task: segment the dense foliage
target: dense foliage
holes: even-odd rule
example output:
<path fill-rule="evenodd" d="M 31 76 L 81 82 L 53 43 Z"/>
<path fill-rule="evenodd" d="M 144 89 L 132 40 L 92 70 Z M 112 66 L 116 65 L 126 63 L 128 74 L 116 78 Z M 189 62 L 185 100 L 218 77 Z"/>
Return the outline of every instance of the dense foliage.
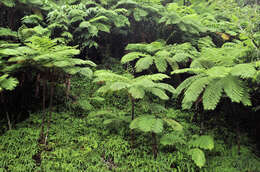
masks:
<path fill-rule="evenodd" d="M 259 149 L 255 138 L 259 137 L 260 87 L 260 7 L 258 1 L 246 0 L 94 0 L 0 0 L 0 135 L 0 171 L 173 171 L 252 172 L 260 171 Z"/>

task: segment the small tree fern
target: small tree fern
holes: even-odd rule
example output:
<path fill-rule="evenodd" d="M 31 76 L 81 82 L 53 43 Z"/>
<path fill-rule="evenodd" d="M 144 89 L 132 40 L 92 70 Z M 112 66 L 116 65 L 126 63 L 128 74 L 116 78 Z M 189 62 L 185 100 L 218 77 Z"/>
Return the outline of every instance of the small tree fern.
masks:
<path fill-rule="evenodd" d="M 137 60 L 135 67 L 136 72 L 141 72 L 141 71 L 149 69 L 153 65 L 155 65 L 156 69 L 160 72 L 166 72 L 169 65 L 173 70 L 178 69 L 179 65 L 177 64 L 184 62 L 188 62 L 188 60 L 196 57 L 198 53 L 194 47 L 189 43 L 170 45 L 167 46 L 164 41 L 158 42 L 160 41 L 156 41 L 149 44 L 128 44 L 126 48 L 127 51 L 131 51 L 131 52 L 122 57 L 121 62 L 123 64 L 133 61 Z"/>
<path fill-rule="evenodd" d="M 131 101 L 133 106 L 134 106 L 134 100 L 136 99 L 140 99 L 144 98 L 146 92 L 149 92 L 163 100 L 168 100 L 169 98 L 165 92 L 166 90 L 174 94 L 175 90 L 171 85 L 158 82 L 163 80 L 164 79 L 169 78 L 167 75 L 158 73 L 158 74 L 139 76 L 141 77 L 134 78 L 134 76 L 130 74 L 122 75 L 116 74 L 106 70 L 100 70 L 93 73 L 96 78 L 95 77 L 94 82 L 101 82 L 105 84 L 102 87 L 97 90 L 97 92 L 102 93 L 118 91 L 124 90 L 124 91 L 128 92 L 130 100 Z M 134 113 L 132 110 L 132 119 L 134 119 Z"/>
<path fill-rule="evenodd" d="M 177 95 L 180 95 L 184 90 L 184 97 L 182 103 L 182 107 L 185 109 L 190 109 L 194 103 L 202 101 L 204 109 L 211 110 L 215 109 L 220 100 L 224 93 L 226 96 L 230 98 L 232 102 L 241 103 L 246 106 L 250 106 L 251 104 L 249 93 L 249 89 L 247 85 L 246 79 L 252 79 L 256 74 L 256 70 L 255 63 L 244 63 L 236 64 L 235 61 L 239 59 L 243 54 L 246 50 L 242 48 L 243 49 L 231 48 L 224 48 L 218 49 L 210 48 L 202 50 L 201 57 L 193 61 L 190 68 L 182 69 L 177 70 L 172 72 L 173 74 L 186 73 L 190 73 L 195 74 L 188 78 L 180 84 L 176 90 Z"/>

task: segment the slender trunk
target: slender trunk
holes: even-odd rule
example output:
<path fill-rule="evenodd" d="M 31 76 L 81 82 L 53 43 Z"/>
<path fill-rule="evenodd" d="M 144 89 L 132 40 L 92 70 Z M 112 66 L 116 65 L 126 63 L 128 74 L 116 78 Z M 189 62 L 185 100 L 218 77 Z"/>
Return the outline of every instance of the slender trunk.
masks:
<path fill-rule="evenodd" d="M 55 82 L 51 81 L 50 96 L 49 111 L 49 117 L 47 125 L 47 128 L 45 136 L 44 144 L 47 145 L 47 141 L 50 127 L 51 123 L 52 114 L 53 108 L 53 101 L 54 87 L 54 83 Z"/>
<path fill-rule="evenodd" d="M 41 129 L 39 141 L 40 143 L 44 143 L 44 129 L 46 117 L 46 109 L 45 105 L 46 97 L 46 90 L 47 80 L 44 79 L 43 82 L 43 93 L 42 97 L 43 95 L 42 102 L 43 115 L 42 118 Z"/>
<path fill-rule="evenodd" d="M 135 102 L 134 98 L 131 97 L 131 102 L 132 110 L 131 111 L 132 119 L 133 121 L 135 117 L 134 113 L 135 109 Z"/>
<path fill-rule="evenodd" d="M 135 101 L 133 97 L 130 97 L 131 101 L 131 108 L 132 106 L 131 110 L 131 114 L 132 118 L 130 119 L 134 120 L 135 116 L 134 114 L 135 108 Z M 134 132 L 135 131 L 131 130 L 131 139 L 132 147 L 134 147 L 134 143 L 135 137 Z"/>
<path fill-rule="evenodd" d="M 3 109 L 6 114 L 7 121 L 8 123 L 8 127 L 10 131 L 12 129 L 12 125 L 11 120 L 9 115 L 8 110 L 6 106 L 6 102 L 4 102 L 4 97 L 3 93 L 0 93 L 1 98 L 0 96 L 1 100 L 0 98 L 1 102 L 2 104 L 3 102 Z"/>
<path fill-rule="evenodd" d="M 236 135 L 238 136 L 236 136 L 238 148 L 238 155 L 240 155 L 240 135 L 239 122 L 237 122 L 236 125 Z"/>
<path fill-rule="evenodd" d="M 157 158 L 158 148 L 157 142 L 156 133 L 152 132 L 152 141 L 153 139 L 152 144 L 152 149 L 155 160 Z"/>
<path fill-rule="evenodd" d="M 13 129 L 12 128 L 12 125 L 10 119 L 9 114 L 6 110 L 6 118 L 7 116 L 9 130 Z"/>
<path fill-rule="evenodd" d="M 66 77 L 66 100 L 68 100 L 71 86 L 71 79 L 69 75 Z"/>
<path fill-rule="evenodd" d="M 39 89 L 40 85 L 39 82 L 40 84 L 40 76 L 41 78 L 40 74 L 41 73 L 37 74 L 36 83 L 35 97 L 38 97 L 39 93 Z"/>

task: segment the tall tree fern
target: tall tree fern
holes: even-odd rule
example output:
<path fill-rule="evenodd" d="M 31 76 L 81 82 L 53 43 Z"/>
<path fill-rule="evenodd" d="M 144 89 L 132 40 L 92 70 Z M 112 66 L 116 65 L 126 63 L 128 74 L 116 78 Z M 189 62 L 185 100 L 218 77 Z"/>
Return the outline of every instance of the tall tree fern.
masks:
<path fill-rule="evenodd" d="M 251 104 L 249 93 L 249 89 L 246 80 L 251 79 L 256 75 L 256 68 L 255 63 L 242 63 L 238 64 L 234 62 L 240 58 L 242 52 L 247 50 L 237 50 L 237 48 L 230 48 L 228 52 L 226 48 L 216 49 L 211 48 L 202 50 L 202 56 L 192 62 L 190 68 L 175 70 L 177 71 L 172 72 L 173 74 L 182 73 L 190 73 L 195 74 L 188 78 L 177 87 L 176 91 L 179 96 L 184 91 L 184 97 L 182 103 L 182 107 L 185 109 L 190 109 L 194 103 L 202 101 L 204 109 L 211 110 L 215 109 L 221 98 L 224 94 L 232 100 L 230 101 L 237 103 L 241 103 L 246 106 L 250 106 Z"/>
<path fill-rule="evenodd" d="M 165 42 L 161 41 L 156 41 L 149 44 L 129 44 L 126 48 L 127 51 L 132 51 L 121 58 L 121 63 L 124 64 L 132 61 L 136 61 L 135 66 L 135 68 L 136 72 L 140 72 L 144 70 L 151 68 L 153 64 L 159 72 L 166 72 L 169 65 L 173 70 L 174 70 L 178 68 L 180 63 L 188 62 L 189 60 L 190 59 L 195 58 L 198 54 L 198 53 L 194 47 L 189 43 L 178 44 L 172 45 L 166 45 Z"/>

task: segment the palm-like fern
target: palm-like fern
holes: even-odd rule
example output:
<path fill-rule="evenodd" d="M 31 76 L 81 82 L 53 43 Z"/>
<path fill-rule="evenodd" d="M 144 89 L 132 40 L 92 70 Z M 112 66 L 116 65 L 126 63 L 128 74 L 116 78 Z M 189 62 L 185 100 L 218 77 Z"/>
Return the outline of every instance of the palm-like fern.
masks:
<path fill-rule="evenodd" d="M 166 72 L 168 66 L 169 66 L 174 70 L 178 68 L 178 63 L 185 62 L 189 61 L 188 60 L 196 57 L 198 53 L 194 47 L 189 43 L 186 43 L 177 45 L 168 45 L 168 46 L 163 42 L 156 41 L 149 44 L 130 44 L 129 43 L 125 50 L 131 51 L 133 52 L 131 52 L 122 57 L 121 62 L 123 64 L 133 61 L 137 59 L 138 59 L 135 65 L 135 68 L 136 72 L 140 72 L 148 69 L 154 64 L 156 68 L 159 72 Z"/>
<path fill-rule="evenodd" d="M 175 74 L 180 73 L 191 73 L 196 74 L 188 78 L 177 87 L 176 91 L 178 96 L 185 90 L 184 97 L 182 102 L 182 106 L 185 110 L 191 108 L 194 102 L 199 102 L 201 99 L 205 110 L 206 109 L 211 110 L 215 109 L 221 98 L 223 93 L 230 98 L 232 102 L 241 103 L 246 106 L 250 106 L 251 104 L 250 98 L 247 85 L 246 79 L 251 79 L 255 76 L 256 72 L 255 63 L 246 63 L 236 64 L 235 61 L 238 60 L 242 52 L 246 50 L 241 47 L 241 51 L 234 47 L 232 48 L 228 47 L 227 50 L 224 46 L 224 48 L 218 49 L 211 48 L 202 50 L 201 57 L 193 61 L 190 68 L 182 69 L 171 72 Z"/>
<path fill-rule="evenodd" d="M 176 3 L 170 3 L 169 5 L 168 3 L 167 9 L 160 20 L 159 19 L 159 23 L 163 23 L 167 26 L 170 25 L 177 26 L 179 30 L 180 30 L 185 33 L 196 34 L 198 35 L 200 32 L 204 32 L 206 31 L 202 24 L 200 23 L 200 19 L 198 15 L 188 7 L 183 6 L 181 7 Z"/>
<path fill-rule="evenodd" d="M 4 90 L 12 90 L 17 86 L 18 82 L 18 80 L 10 75 L 13 73 L 7 71 L 7 70 L 10 66 L 7 61 L 6 58 L 8 58 L 8 57 L 5 53 L 10 51 L 10 53 L 14 53 L 14 50 L 12 50 L 16 48 L 20 45 L 19 44 L 13 43 L 7 40 L 5 41 L 1 40 L 0 43 L 0 92 L 2 92 Z M 8 38 L 17 39 L 17 32 L 11 30 L 6 28 L 0 28 L 0 37 Z"/>
<path fill-rule="evenodd" d="M 104 8 L 100 5 L 96 3 L 90 3 L 90 2 L 86 4 L 82 3 L 75 5 L 64 5 L 54 10 L 48 14 L 48 20 L 50 24 L 49 28 L 52 30 L 53 36 L 62 38 L 68 42 L 72 42 L 75 44 L 79 44 L 82 49 L 86 47 L 98 47 L 97 39 L 102 32 L 109 33 L 112 26 L 119 27 L 123 27 L 129 25 L 129 22 L 125 15 L 126 11 L 125 9 L 108 10 Z M 59 34 L 56 33 L 59 32 Z"/>
<path fill-rule="evenodd" d="M 167 75 L 161 74 L 146 75 L 135 78 L 131 75 L 129 74 L 125 75 L 121 75 L 113 73 L 110 71 L 103 70 L 99 70 L 94 73 L 96 77 L 93 82 L 104 82 L 104 85 L 100 88 L 99 88 L 97 92 L 104 93 L 118 91 L 122 90 L 126 91 L 130 95 L 130 99 L 133 105 L 135 99 L 140 99 L 144 98 L 146 92 L 149 92 L 163 100 L 168 100 L 169 98 L 165 92 L 166 91 L 170 91 L 168 92 L 174 93 L 175 89 L 171 86 L 169 84 L 161 83 L 157 82 L 169 77 Z M 132 119 L 134 119 L 134 113 L 132 110 Z"/>

